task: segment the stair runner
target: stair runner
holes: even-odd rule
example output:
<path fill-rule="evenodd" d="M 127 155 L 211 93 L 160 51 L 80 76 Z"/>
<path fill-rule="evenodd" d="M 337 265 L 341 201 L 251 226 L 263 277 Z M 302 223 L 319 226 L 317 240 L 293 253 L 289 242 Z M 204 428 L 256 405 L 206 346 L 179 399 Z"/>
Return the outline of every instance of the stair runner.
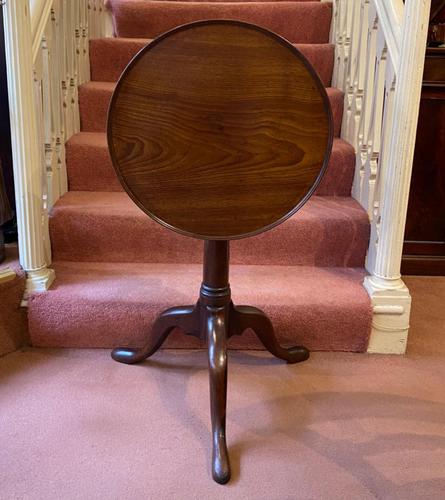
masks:
<path fill-rule="evenodd" d="M 315 1 L 208 2 L 123 0 L 107 0 L 113 16 L 116 37 L 92 40 L 90 44 L 91 81 L 79 87 L 81 132 L 68 139 L 66 151 L 69 191 L 55 204 L 50 217 L 50 230 L 56 281 L 50 291 L 30 296 L 28 315 L 31 340 L 34 346 L 69 347 L 106 347 L 142 344 L 156 315 L 163 309 L 178 304 L 192 304 L 196 301 L 201 278 L 202 242 L 165 230 L 140 211 L 123 191 L 113 171 L 108 153 L 105 131 L 107 108 L 116 82 L 128 62 L 150 39 L 175 26 L 200 19 L 231 18 L 254 23 L 270 29 L 287 38 L 308 58 L 325 84 L 334 115 L 335 139 L 328 170 L 314 197 L 293 217 L 273 230 L 255 237 L 233 242 L 231 246 L 231 281 L 234 302 L 245 303 L 265 309 L 274 323 L 279 341 L 286 345 L 303 343 L 311 350 L 365 351 L 367 347 L 371 324 L 371 304 L 363 285 L 365 256 L 369 238 L 369 221 L 366 213 L 350 195 L 355 161 L 354 148 L 340 138 L 344 93 L 330 86 L 335 48 L 329 43 L 332 3 Z M 165 347 L 193 348 L 202 346 L 196 339 L 175 331 L 166 342 Z M 262 348 L 251 331 L 230 340 L 229 346 L 235 348 Z"/>

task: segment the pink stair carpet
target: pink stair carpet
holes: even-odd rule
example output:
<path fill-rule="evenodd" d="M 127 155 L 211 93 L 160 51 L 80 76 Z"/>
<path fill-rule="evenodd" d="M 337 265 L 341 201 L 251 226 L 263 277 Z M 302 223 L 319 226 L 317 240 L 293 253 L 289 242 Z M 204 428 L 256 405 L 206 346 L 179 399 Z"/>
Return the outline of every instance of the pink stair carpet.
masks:
<path fill-rule="evenodd" d="M 117 81 L 131 58 L 148 43 L 152 40 L 149 39 L 119 38 L 104 38 L 91 40 L 90 47 L 91 77 L 92 81 L 107 82 L 113 82 Z M 330 87 L 334 60 L 334 45 L 327 43 L 321 44 L 293 44 L 300 50 L 313 66 L 326 87 Z M 109 58 L 111 52 L 113 55 L 113 64 L 109 65 Z"/>
<path fill-rule="evenodd" d="M 55 342 L 70 347 L 113 347 L 118 342 L 128 345 L 141 345 L 158 312 L 175 304 L 195 304 L 201 279 L 201 266 L 196 264 L 113 264 L 64 262 L 55 265 L 59 283 L 46 294 L 34 295 L 31 300 L 30 319 L 35 328 L 32 339 L 40 346 L 51 346 Z M 232 267 L 231 280 L 234 302 L 241 305 L 246 303 L 262 308 L 272 319 L 279 339 L 283 344 L 304 343 L 309 349 L 362 351 L 367 346 L 367 337 L 360 334 L 364 324 L 369 331 L 371 317 L 367 293 L 361 285 L 364 274 L 361 269 L 281 266 L 248 266 L 238 265 Z M 200 347 L 198 340 L 178 332 L 171 335 L 165 345 L 172 347 Z M 236 348 L 255 349 L 259 344 L 252 332 L 246 332 L 243 336 L 231 338 L 229 346 Z M 58 311 L 63 311 L 63 319 Z"/>
<path fill-rule="evenodd" d="M 67 165 L 70 190 L 75 191 L 122 191 L 123 189 L 114 172 L 109 155 L 106 137 L 105 133 L 81 132 L 72 136 L 66 146 Z M 339 138 L 335 138 L 332 152 L 328 169 L 321 183 L 316 192 L 317 195 L 336 196 L 349 197 L 352 181 L 355 161 L 354 151 L 351 145 Z"/>
<path fill-rule="evenodd" d="M 144 214 L 129 198 L 126 193 L 112 192 L 68 192 L 53 210 L 50 222 L 54 250 L 53 255 L 56 260 L 117 262 L 168 262 L 197 263 L 202 261 L 202 242 L 167 230 Z M 271 230 L 254 237 L 231 242 L 231 260 L 233 264 L 309 265 L 359 267 L 365 258 L 369 228 L 367 217 L 356 201 L 349 198 L 323 197 L 314 196 L 297 215 Z"/>
<path fill-rule="evenodd" d="M 230 18 L 255 23 L 275 31 L 289 40 L 309 59 L 326 87 L 333 112 L 336 136 L 327 172 L 315 195 L 297 215 L 273 230 L 253 238 L 233 242 L 231 248 L 231 281 L 235 302 L 260 306 L 271 315 L 281 342 L 288 344 L 305 343 L 311 350 L 366 350 L 371 324 L 371 304 L 362 284 L 369 234 L 369 221 L 366 213 L 350 196 L 356 156 L 352 146 L 340 139 L 344 94 L 331 86 L 335 48 L 329 43 L 332 3 L 311 1 L 247 2 L 209 2 L 110 0 L 106 3 L 112 11 L 116 38 L 92 40 L 90 44 L 91 81 L 79 87 L 81 132 L 68 139 L 66 152 L 69 190 L 57 203 L 51 212 L 50 227 L 56 282 L 50 292 L 32 296 L 29 307 L 29 324 L 32 343 L 37 346 L 113 347 L 119 344 L 140 345 L 155 316 L 164 308 L 181 303 L 194 303 L 198 294 L 203 242 L 180 236 L 158 225 L 142 213 L 122 190 L 112 167 L 108 152 L 105 131 L 108 105 L 117 80 L 128 62 L 150 39 L 171 28 L 195 20 L 217 18 Z M 170 347 L 201 347 L 197 341 L 176 331 L 166 345 Z M 252 332 L 247 332 L 243 338 L 232 339 L 231 348 L 263 348 Z"/>
<path fill-rule="evenodd" d="M 84 84 L 79 87 L 79 99 L 82 130 L 88 132 L 105 132 L 106 128 L 107 112 L 111 97 L 115 87 L 115 82 L 96 82 L 92 81 Z M 326 88 L 333 114 L 334 122 L 334 131 L 337 138 L 340 134 L 343 110 L 344 94 L 340 90 L 333 88 Z"/>
<path fill-rule="evenodd" d="M 208 19 L 234 19 L 259 25 L 277 33 L 294 43 L 328 43 L 332 12 L 332 3 L 309 2 L 178 2 L 153 1 L 137 0 L 108 0 L 114 19 L 116 37 L 141 38 L 153 38 L 180 25 L 199 20 Z"/>

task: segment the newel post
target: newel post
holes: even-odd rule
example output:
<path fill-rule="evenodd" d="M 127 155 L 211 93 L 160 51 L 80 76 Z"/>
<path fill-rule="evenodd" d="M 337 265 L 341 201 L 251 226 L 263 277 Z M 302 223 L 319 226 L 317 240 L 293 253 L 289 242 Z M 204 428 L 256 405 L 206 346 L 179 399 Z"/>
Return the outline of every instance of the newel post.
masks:
<path fill-rule="evenodd" d="M 372 299 L 374 309 L 373 326 L 369 349 L 370 352 L 384 352 L 401 353 L 405 352 L 409 325 L 411 298 L 408 290 L 402 280 L 400 271 L 409 192 L 416 135 L 430 7 L 431 0 L 406 0 L 402 28 L 402 39 L 394 101 L 394 111 L 389 138 L 387 161 L 382 166 L 381 190 L 378 205 L 374 207 L 375 222 L 372 226 L 371 245 L 368 257 L 367 268 L 370 273 L 364 284 Z"/>
<path fill-rule="evenodd" d="M 46 178 L 42 160 L 43 153 L 39 141 L 39 134 L 36 109 L 32 54 L 32 39 L 29 0 L 7 0 L 3 6 L 8 86 L 11 126 L 17 218 L 19 243 L 20 262 L 27 274 L 27 292 L 47 290 L 54 279 L 54 271 L 47 267 L 50 263 L 50 253 L 49 236 L 47 232 L 47 222 L 45 193 L 43 184 Z"/>

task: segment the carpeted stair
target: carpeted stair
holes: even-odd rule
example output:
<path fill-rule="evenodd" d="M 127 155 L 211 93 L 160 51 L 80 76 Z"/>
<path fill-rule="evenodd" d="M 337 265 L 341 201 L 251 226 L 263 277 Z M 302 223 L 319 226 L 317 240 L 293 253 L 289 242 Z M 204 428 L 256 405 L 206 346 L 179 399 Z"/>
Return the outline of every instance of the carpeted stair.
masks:
<path fill-rule="evenodd" d="M 271 231 L 252 238 L 233 242 L 231 248 L 231 281 L 234 301 L 263 307 L 275 324 L 278 338 L 285 344 L 305 343 L 312 350 L 366 351 L 371 323 L 371 308 L 369 298 L 362 285 L 369 234 L 368 217 L 358 203 L 350 197 L 355 159 L 354 149 L 340 138 L 343 104 L 343 92 L 330 87 L 335 48 L 328 41 L 333 6 L 328 2 L 305 1 L 184 2 L 180 1 L 107 0 L 113 15 L 116 38 L 92 40 L 90 44 L 91 81 L 79 87 L 81 132 L 68 139 L 66 150 L 69 190 L 57 203 L 51 212 L 50 227 L 56 282 L 50 291 L 30 297 L 28 316 L 32 343 L 37 346 L 113 347 L 119 344 L 141 345 L 157 313 L 168 306 L 196 302 L 201 276 L 202 242 L 181 236 L 158 225 L 141 212 L 122 190 L 113 171 L 108 153 L 105 131 L 107 108 L 116 82 L 128 62 L 150 39 L 175 26 L 199 19 L 229 18 L 252 22 L 273 30 L 295 44 L 313 65 L 327 89 L 333 112 L 336 136 L 328 170 L 316 194 L 297 215 Z M 171 347 L 199 347 L 197 340 L 176 331 L 165 345 Z M 262 347 L 250 331 L 241 338 L 231 339 L 231 347 L 252 348 Z"/>

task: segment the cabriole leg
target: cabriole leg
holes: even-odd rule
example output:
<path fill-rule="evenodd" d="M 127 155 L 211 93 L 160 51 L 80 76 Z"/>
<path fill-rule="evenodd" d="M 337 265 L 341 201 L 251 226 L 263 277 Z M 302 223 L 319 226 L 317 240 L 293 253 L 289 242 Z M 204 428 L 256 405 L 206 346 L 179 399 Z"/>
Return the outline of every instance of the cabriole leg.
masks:
<path fill-rule="evenodd" d="M 231 335 L 241 335 L 246 329 L 251 328 L 256 334 L 266 349 L 273 355 L 290 363 L 296 363 L 304 361 L 309 358 L 309 350 L 302 346 L 297 346 L 289 348 L 285 348 L 281 347 L 276 339 L 273 326 L 269 318 L 264 312 L 257 308 L 249 306 L 238 306 L 232 308 L 230 322 L 232 328 Z"/>
<path fill-rule="evenodd" d="M 208 345 L 210 396 L 213 450 L 212 457 L 212 474 L 215 481 L 223 485 L 228 482 L 231 474 L 227 447 L 226 442 L 226 411 L 227 389 L 227 354 L 226 350 L 227 330 L 227 311 L 226 307 L 214 307 L 206 306 L 206 325 Z"/>
<path fill-rule="evenodd" d="M 113 350 L 111 355 L 114 360 L 128 364 L 133 364 L 144 360 L 154 354 L 162 345 L 168 336 L 176 327 L 191 335 L 199 336 L 199 306 L 181 306 L 168 309 L 161 313 L 156 320 L 145 345 L 141 348 L 134 348 L 120 347 Z"/>

